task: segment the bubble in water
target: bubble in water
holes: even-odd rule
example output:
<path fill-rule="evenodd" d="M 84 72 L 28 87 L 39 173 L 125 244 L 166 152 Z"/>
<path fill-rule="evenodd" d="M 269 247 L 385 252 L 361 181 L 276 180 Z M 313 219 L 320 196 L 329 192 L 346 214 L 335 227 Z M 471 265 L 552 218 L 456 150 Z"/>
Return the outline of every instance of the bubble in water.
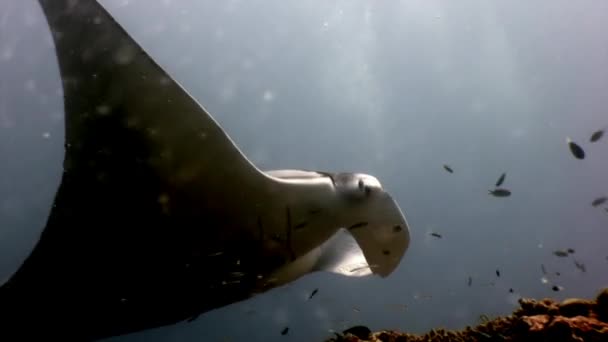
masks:
<path fill-rule="evenodd" d="M 273 92 L 269 90 L 268 90 L 264 92 L 263 96 L 263 100 L 267 102 L 270 102 L 274 100 L 275 96 Z"/>
<path fill-rule="evenodd" d="M 114 55 L 114 60 L 117 64 L 124 65 L 125 65 L 131 62 L 135 56 L 135 52 L 132 47 L 126 46 L 122 46 L 122 47 L 118 49 Z"/>
<path fill-rule="evenodd" d="M 35 81 L 30 79 L 25 82 L 24 87 L 26 90 L 32 92 L 36 90 L 36 83 Z"/>
<path fill-rule="evenodd" d="M 2 52 L 2 59 L 6 61 L 7 61 L 13 58 L 14 54 L 14 51 L 12 47 L 8 47 L 8 46 L 4 48 Z"/>

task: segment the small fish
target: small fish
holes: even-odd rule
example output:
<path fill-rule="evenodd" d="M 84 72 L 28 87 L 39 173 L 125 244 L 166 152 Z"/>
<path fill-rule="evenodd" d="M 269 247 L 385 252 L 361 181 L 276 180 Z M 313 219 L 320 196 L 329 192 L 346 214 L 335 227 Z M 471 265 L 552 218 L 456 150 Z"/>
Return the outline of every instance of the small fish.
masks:
<path fill-rule="evenodd" d="M 568 248 L 567 251 L 569 254 L 574 254 L 575 252 L 576 251 L 572 248 Z"/>
<path fill-rule="evenodd" d="M 560 272 L 556 271 L 555 274 L 556 276 L 560 276 L 562 274 Z"/>
<path fill-rule="evenodd" d="M 354 224 L 349 227 L 348 226 L 348 230 L 352 230 L 358 228 L 364 227 L 368 225 L 368 222 L 362 221 L 363 222 L 358 222 Z"/>
<path fill-rule="evenodd" d="M 492 336 L 491 335 L 481 331 L 474 330 L 475 333 L 479 335 L 485 340 L 491 340 L 492 338 Z"/>
<path fill-rule="evenodd" d="M 480 316 L 479 314 L 479 319 L 481 323 L 486 323 L 490 321 L 490 319 L 487 315 L 483 314 L 481 314 Z"/>
<path fill-rule="evenodd" d="M 188 318 L 186 321 L 188 323 L 192 322 L 198 318 L 201 314 L 202 313 L 198 313 Z"/>
<path fill-rule="evenodd" d="M 368 327 L 360 325 L 356 326 L 354 326 L 343 331 L 342 333 L 345 335 L 350 334 L 355 336 L 359 339 L 364 340 L 368 340 L 372 332 L 371 331 Z"/>
<path fill-rule="evenodd" d="M 232 285 L 241 283 L 241 281 L 239 280 L 225 280 L 220 283 L 225 286 L 228 285 Z"/>
<path fill-rule="evenodd" d="M 452 173 L 454 172 L 452 168 L 449 166 L 444 164 L 443 167 L 447 172 Z"/>
<path fill-rule="evenodd" d="M 498 179 L 495 185 L 497 188 L 501 186 L 504 182 L 506 177 L 506 173 L 503 173 Z"/>
<path fill-rule="evenodd" d="M 497 188 L 493 190 L 489 190 L 489 194 L 496 197 L 508 197 L 511 195 L 511 191 L 503 188 Z"/>
<path fill-rule="evenodd" d="M 604 196 L 600 197 L 599 197 L 593 200 L 591 204 L 592 204 L 593 207 L 596 207 L 605 203 L 608 201 L 608 197 Z"/>
<path fill-rule="evenodd" d="M 509 293 L 514 293 L 514 292 L 513 288 L 510 288 L 509 291 Z"/>
<path fill-rule="evenodd" d="M 442 235 L 438 233 L 433 232 L 429 234 L 432 236 L 438 238 L 442 238 Z"/>
<path fill-rule="evenodd" d="M 545 274 L 546 276 L 547 272 L 546 269 L 544 265 L 545 264 L 541 264 L 541 270 L 544 276 Z"/>
<path fill-rule="evenodd" d="M 586 272 L 586 268 L 585 264 L 577 262 L 578 261 L 574 260 L 574 263 L 577 268 L 578 269 L 584 273 Z"/>
<path fill-rule="evenodd" d="M 308 299 L 310 300 L 311 299 L 317 294 L 318 290 L 318 288 L 317 288 L 313 290 Z"/>
<path fill-rule="evenodd" d="M 472 284 L 472 277 L 470 276 L 469 275 L 467 285 L 470 287 Z"/>
<path fill-rule="evenodd" d="M 308 223 L 309 222 L 302 222 L 294 226 L 295 231 L 296 230 L 304 228 Z"/>
<path fill-rule="evenodd" d="M 500 277 L 500 273 L 499 269 L 496 269 L 496 276 L 499 277 Z"/>
<path fill-rule="evenodd" d="M 554 285 L 552 286 L 552 290 L 556 292 L 561 290 L 564 289 L 560 286 Z"/>
<path fill-rule="evenodd" d="M 319 208 L 314 208 L 309 210 L 309 214 L 313 215 L 316 214 L 320 213 L 323 210 Z"/>
<path fill-rule="evenodd" d="M 569 148 L 574 157 L 581 160 L 585 158 L 585 153 L 583 149 L 569 138 L 567 138 L 567 142 L 569 146 Z"/>
<path fill-rule="evenodd" d="M 553 252 L 554 255 L 560 257 L 566 257 L 570 254 L 566 251 L 562 250 L 557 250 Z"/>
<path fill-rule="evenodd" d="M 285 327 L 281 332 L 281 335 L 287 335 L 289 330 L 289 327 Z"/>
<path fill-rule="evenodd" d="M 595 142 L 599 141 L 602 137 L 604 133 L 604 130 L 598 130 L 593 133 L 590 138 L 590 142 Z"/>

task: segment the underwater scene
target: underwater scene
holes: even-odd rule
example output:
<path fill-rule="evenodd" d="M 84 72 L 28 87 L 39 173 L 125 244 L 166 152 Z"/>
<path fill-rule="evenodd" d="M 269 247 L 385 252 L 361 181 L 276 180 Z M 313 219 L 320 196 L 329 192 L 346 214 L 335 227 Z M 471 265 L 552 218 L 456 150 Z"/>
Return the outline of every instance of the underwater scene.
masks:
<path fill-rule="evenodd" d="M 0 2 L 0 335 L 1 341 L 320 341 L 608 341 L 608 7 L 608 2 L 552 0 L 521 2 L 505 0 L 296 1 L 92 0 L 7 0 Z"/>

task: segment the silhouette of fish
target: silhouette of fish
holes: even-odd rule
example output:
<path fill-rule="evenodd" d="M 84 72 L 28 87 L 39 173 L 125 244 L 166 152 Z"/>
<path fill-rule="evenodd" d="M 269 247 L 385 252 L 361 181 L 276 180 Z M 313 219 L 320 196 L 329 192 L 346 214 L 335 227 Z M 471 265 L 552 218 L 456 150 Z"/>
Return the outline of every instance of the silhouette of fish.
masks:
<path fill-rule="evenodd" d="M 567 138 L 567 142 L 570 150 L 573 156 L 578 159 L 584 159 L 585 157 L 585 153 L 583 149 L 569 138 Z"/>
<path fill-rule="evenodd" d="M 599 197 L 593 200 L 591 204 L 592 204 L 593 207 L 596 207 L 601 205 L 607 202 L 608 201 L 608 197 L 604 196 L 600 197 Z"/>
<path fill-rule="evenodd" d="M 506 173 L 503 173 L 498 179 L 495 185 L 496 188 L 500 187 L 504 182 L 506 177 Z"/>
<path fill-rule="evenodd" d="M 311 299 L 318 293 L 318 288 L 317 288 L 313 290 L 308 299 L 310 300 Z"/>
<path fill-rule="evenodd" d="M 501 188 L 497 188 L 493 190 L 489 190 L 489 194 L 495 197 L 508 197 L 511 195 L 511 191 L 507 189 Z"/>
<path fill-rule="evenodd" d="M 604 134 L 604 130 L 602 129 L 603 130 L 598 130 L 593 133 L 590 138 L 590 142 L 596 142 L 600 140 L 603 136 Z"/>
<path fill-rule="evenodd" d="M 577 268 L 578 269 L 584 273 L 586 272 L 586 265 L 584 263 L 576 261 L 575 259 L 574 262 L 574 263 Z"/>

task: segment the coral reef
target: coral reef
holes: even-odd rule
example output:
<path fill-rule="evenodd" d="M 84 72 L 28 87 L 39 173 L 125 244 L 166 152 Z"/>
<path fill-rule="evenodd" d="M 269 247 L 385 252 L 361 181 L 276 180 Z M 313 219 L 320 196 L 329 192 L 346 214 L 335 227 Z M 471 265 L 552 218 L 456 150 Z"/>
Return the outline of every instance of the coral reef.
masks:
<path fill-rule="evenodd" d="M 536 300 L 523 298 L 519 300 L 520 307 L 509 316 L 488 320 L 476 327 L 467 327 L 463 330 L 455 331 L 443 329 L 435 329 L 423 335 L 418 335 L 394 331 L 388 331 L 372 332 L 364 326 L 353 327 L 328 340 L 328 342 L 357 342 L 361 341 L 386 342 L 438 342 L 467 341 L 511 341 L 515 342 L 530 341 L 572 342 L 601 341 L 608 341 L 608 288 L 604 288 L 599 294 L 595 300 L 573 299 L 567 299 L 561 302 L 550 299 Z"/>

